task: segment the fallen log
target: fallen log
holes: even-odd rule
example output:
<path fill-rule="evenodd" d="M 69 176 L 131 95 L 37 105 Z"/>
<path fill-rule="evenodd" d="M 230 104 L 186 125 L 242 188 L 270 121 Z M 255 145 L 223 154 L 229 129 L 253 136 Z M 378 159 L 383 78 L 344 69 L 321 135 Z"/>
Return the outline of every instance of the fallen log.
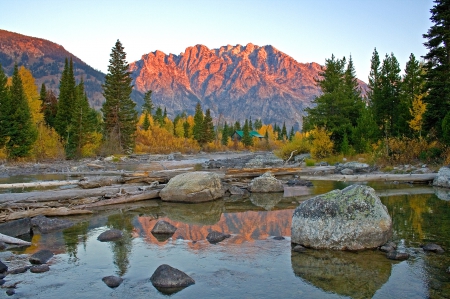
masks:
<path fill-rule="evenodd" d="M 4 222 L 18 219 L 30 217 L 31 218 L 39 215 L 50 216 L 64 216 L 73 215 L 88 214 L 92 214 L 93 212 L 88 210 L 74 209 L 70 209 L 66 207 L 61 207 L 57 208 L 41 208 L 29 210 L 18 211 L 5 215 L 0 215 L 0 222 Z"/>
<path fill-rule="evenodd" d="M 98 201 L 93 203 L 81 205 L 74 206 L 73 208 L 76 209 L 81 209 L 97 207 L 109 205 L 137 202 L 146 200 L 151 199 L 159 198 L 159 194 L 160 190 L 150 190 L 135 194 L 129 194 L 113 198 Z"/>
<path fill-rule="evenodd" d="M 7 189 L 22 188 L 20 189 L 27 188 L 33 188 L 44 187 L 59 186 L 70 185 L 74 185 L 78 183 L 78 180 L 66 180 L 62 181 L 46 181 L 38 182 L 20 183 L 4 184 L 0 184 L 0 189 Z"/>
<path fill-rule="evenodd" d="M 340 181 L 357 182 L 380 181 L 389 181 L 391 182 L 396 181 L 400 182 L 423 183 L 428 183 L 434 180 L 437 174 L 438 173 L 431 173 L 427 174 L 371 174 L 349 175 L 337 175 L 339 174 L 323 175 L 318 176 L 316 175 L 299 175 L 299 179 L 310 180 L 321 180 Z"/>
<path fill-rule="evenodd" d="M 115 184 L 119 184 L 123 182 L 121 176 L 100 176 L 102 177 L 97 177 L 85 178 L 81 179 L 77 182 L 79 187 L 83 188 L 84 189 L 91 189 L 115 185 Z"/>
<path fill-rule="evenodd" d="M 31 245 L 31 243 L 20 239 L 8 236 L 0 233 L 0 242 L 3 242 L 8 244 L 23 245 Z"/>
<path fill-rule="evenodd" d="M 274 176 L 287 175 L 291 174 L 293 175 L 297 174 L 302 171 L 302 168 L 292 167 L 285 167 L 283 168 L 253 168 L 233 169 L 229 169 L 225 174 L 224 179 L 239 178 L 252 178 L 260 176 L 267 172 L 271 172 Z"/>

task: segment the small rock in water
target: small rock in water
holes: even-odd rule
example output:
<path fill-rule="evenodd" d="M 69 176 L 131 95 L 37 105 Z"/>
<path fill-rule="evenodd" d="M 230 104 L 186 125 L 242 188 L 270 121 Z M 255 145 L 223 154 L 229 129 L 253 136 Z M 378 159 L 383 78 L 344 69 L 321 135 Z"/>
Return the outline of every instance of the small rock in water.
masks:
<path fill-rule="evenodd" d="M 296 245 L 292 250 L 295 252 L 303 252 L 307 250 L 308 249 L 300 245 Z"/>
<path fill-rule="evenodd" d="M 8 290 L 7 288 L 6 294 L 9 296 L 11 296 L 15 294 L 15 290 L 11 288 L 9 288 Z"/>
<path fill-rule="evenodd" d="M 33 266 L 30 268 L 30 272 L 35 273 L 41 273 L 48 272 L 50 269 L 48 265 L 46 264 L 40 264 L 42 265 L 37 265 Z"/>
<path fill-rule="evenodd" d="M 6 249 L 7 245 L 6 243 L 2 242 L 0 242 L 0 250 L 2 250 Z"/>
<path fill-rule="evenodd" d="M 68 228 L 74 225 L 74 223 L 70 221 L 61 219 L 53 218 L 48 218 L 42 215 L 40 215 L 31 219 L 31 224 L 33 227 L 37 227 L 38 229 L 41 233 L 48 233 L 59 230 L 63 229 Z"/>
<path fill-rule="evenodd" d="M 2 262 L 0 260 L 0 273 L 6 273 L 8 271 L 8 267 Z"/>
<path fill-rule="evenodd" d="M 113 241 L 121 239 L 123 237 L 123 233 L 121 230 L 115 229 L 111 229 L 100 234 L 97 239 L 102 242 Z"/>
<path fill-rule="evenodd" d="M 282 236 L 276 236 L 272 238 L 275 240 L 282 240 L 286 239 Z"/>
<path fill-rule="evenodd" d="M 220 232 L 216 231 L 212 231 L 207 235 L 206 239 L 212 244 L 214 244 L 222 241 L 225 239 L 230 237 L 230 235 L 228 234 L 224 234 Z"/>
<path fill-rule="evenodd" d="M 168 222 L 163 220 L 161 220 L 156 223 L 151 232 L 153 233 L 151 234 L 174 234 L 177 229 L 178 228 L 174 226 Z"/>
<path fill-rule="evenodd" d="M 442 247 L 436 244 L 432 243 L 428 243 L 428 244 L 421 246 L 424 251 L 439 253 L 443 253 L 444 251 Z"/>
<path fill-rule="evenodd" d="M 392 242 L 390 242 L 385 244 L 379 248 L 380 250 L 381 251 L 386 252 L 390 252 L 396 250 L 397 248 L 396 244 Z"/>
<path fill-rule="evenodd" d="M 35 264 L 44 264 L 48 262 L 53 256 L 54 254 L 49 250 L 40 250 L 32 255 L 29 259 L 30 263 Z"/>
<path fill-rule="evenodd" d="M 123 281 L 124 280 L 120 277 L 116 276 L 105 276 L 107 277 L 103 277 L 102 280 L 107 286 L 111 288 L 115 288 L 119 286 Z"/>
<path fill-rule="evenodd" d="M 166 264 L 163 264 L 158 267 L 153 274 L 150 279 L 153 285 L 158 288 L 183 288 L 195 284 L 195 281 L 189 276 L 185 273 L 181 271 Z"/>
<path fill-rule="evenodd" d="M 386 256 L 387 258 L 393 260 L 398 260 L 402 261 L 403 260 L 407 260 L 409 258 L 409 254 L 408 253 L 404 253 L 395 251 L 391 251 L 386 254 Z"/>
<path fill-rule="evenodd" d="M 10 274 L 20 274 L 26 272 L 31 267 L 29 266 L 21 266 L 23 267 L 16 268 L 8 271 L 7 273 Z"/>

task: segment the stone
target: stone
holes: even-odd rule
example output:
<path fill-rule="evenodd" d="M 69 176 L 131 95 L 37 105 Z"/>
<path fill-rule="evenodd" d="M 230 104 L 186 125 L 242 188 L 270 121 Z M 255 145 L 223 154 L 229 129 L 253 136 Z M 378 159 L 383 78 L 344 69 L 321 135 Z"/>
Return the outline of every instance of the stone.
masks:
<path fill-rule="evenodd" d="M 410 254 L 406 253 L 399 252 L 395 250 L 393 251 L 387 252 L 386 256 L 388 259 L 395 260 L 400 260 L 400 261 L 409 259 L 409 255 Z"/>
<path fill-rule="evenodd" d="M 30 272 L 35 273 L 42 273 L 47 272 L 51 269 L 50 268 L 47 264 L 43 264 L 41 265 L 37 265 L 33 266 L 30 268 Z"/>
<path fill-rule="evenodd" d="M 0 260 L 0 274 L 6 273 L 8 271 L 8 267 L 2 262 Z"/>
<path fill-rule="evenodd" d="M 123 281 L 124 280 L 120 277 L 116 276 L 105 276 L 107 277 L 103 277 L 102 280 L 107 286 L 111 288 L 115 288 L 119 286 Z"/>
<path fill-rule="evenodd" d="M 196 203 L 215 200 L 224 196 L 224 192 L 219 175 L 215 173 L 202 171 L 195 171 L 197 172 L 184 173 L 176 176 L 169 180 L 168 184 L 160 191 L 160 196 L 163 201 Z"/>
<path fill-rule="evenodd" d="M 334 190 L 325 194 L 320 195 L 303 202 L 295 209 L 292 220 L 291 229 L 291 239 L 292 243 L 308 247 L 319 249 L 350 250 L 359 250 L 369 248 L 376 248 L 386 243 L 392 237 L 392 220 L 386 208 L 381 202 L 374 189 L 370 187 L 361 185 L 352 185 L 342 190 Z"/>
<path fill-rule="evenodd" d="M 3 223 L 0 224 L 0 233 L 13 237 L 17 237 L 21 235 L 30 234 L 31 230 L 31 219 L 29 218 L 24 218 L 22 219 L 21 219 L 10 221 Z"/>
<path fill-rule="evenodd" d="M 0 250 L 3 250 L 7 248 L 7 244 L 3 242 L 0 241 Z"/>
<path fill-rule="evenodd" d="M 151 232 L 153 233 L 151 234 L 170 234 L 170 235 L 174 234 L 177 229 L 178 228 L 174 226 L 168 222 L 163 220 L 161 220 L 156 223 Z"/>
<path fill-rule="evenodd" d="M 245 195 L 245 191 L 242 189 L 236 186 L 232 185 L 230 185 L 228 189 L 228 191 L 229 191 L 231 195 Z"/>
<path fill-rule="evenodd" d="M 288 180 L 286 184 L 289 186 L 300 186 L 313 187 L 313 183 L 310 181 L 299 179 L 291 179 L 293 180 Z"/>
<path fill-rule="evenodd" d="M 253 158 L 248 161 L 245 165 L 246 168 L 262 168 L 270 166 L 282 166 L 284 163 L 283 159 L 280 158 L 276 156 L 272 153 L 267 153 L 269 154 L 261 155 L 257 155 Z"/>
<path fill-rule="evenodd" d="M 437 175 L 433 181 L 433 186 L 446 188 L 450 188 L 450 166 L 445 166 L 440 168 Z"/>
<path fill-rule="evenodd" d="M 262 175 L 253 179 L 250 183 L 248 187 L 248 191 L 255 193 L 265 193 L 278 192 L 282 192 L 285 190 L 281 181 L 275 178 L 271 172 L 267 172 Z"/>
<path fill-rule="evenodd" d="M 286 239 L 282 236 L 276 236 L 272 238 L 275 240 L 282 240 Z"/>
<path fill-rule="evenodd" d="M 158 288 L 183 288 L 191 285 L 196 283 L 193 279 L 185 273 L 181 271 L 166 264 L 163 264 L 158 267 L 153 274 L 150 279 L 151 283 Z"/>
<path fill-rule="evenodd" d="M 230 237 L 230 235 L 228 234 L 224 234 L 220 232 L 216 231 L 211 231 L 207 236 L 206 238 L 209 243 L 214 244 L 218 243 L 224 240 L 225 239 Z"/>
<path fill-rule="evenodd" d="M 29 259 L 30 263 L 35 264 L 44 264 L 48 262 L 54 255 L 50 250 L 44 250 L 46 249 L 42 250 L 41 250 L 33 254 Z"/>
<path fill-rule="evenodd" d="M 292 251 L 297 252 L 304 252 L 308 249 L 300 245 L 297 245 L 293 247 Z"/>
<path fill-rule="evenodd" d="M 20 267 L 8 270 L 7 274 L 13 274 L 11 275 L 19 274 L 27 272 L 30 268 L 30 266 L 22 266 Z"/>
<path fill-rule="evenodd" d="M 354 173 L 354 171 L 353 170 L 348 168 L 345 168 L 339 172 L 343 175 L 353 175 Z"/>
<path fill-rule="evenodd" d="M 100 234 L 97 239 L 98 240 L 102 242 L 115 241 L 120 239 L 123 237 L 123 233 L 121 230 L 115 229 L 111 229 Z"/>
<path fill-rule="evenodd" d="M 443 253 L 445 252 L 443 248 L 437 244 L 429 243 L 422 246 L 421 246 L 424 251 L 438 253 Z"/>
<path fill-rule="evenodd" d="M 308 159 L 312 158 L 311 157 L 310 153 L 306 153 L 304 154 L 300 154 L 295 156 L 294 159 L 295 162 L 298 163 L 304 162 L 304 160 Z"/>
<path fill-rule="evenodd" d="M 15 290 L 12 288 L 8 288 L 6 292 L 7 295 L 10 296 L 14 295 L 15 294 Z"/>
<path fill-rule="evenodd" d="M 68 228 L 74 225 L 74 223 L 70 221 L 56 218 L 48 218 L 42 215 L 40 215 L 31 219 L 31 221 L 32 227 L 36 227 L 41 233 L 48 233 L 63 229 Z"/>
<path fill-rule="evenodd" d="M 387 252 L 395 251 L 397 248 L 396 244 L 392 242 L 390 242 L 385 244 L 380 247 L 380 251 Z"/>

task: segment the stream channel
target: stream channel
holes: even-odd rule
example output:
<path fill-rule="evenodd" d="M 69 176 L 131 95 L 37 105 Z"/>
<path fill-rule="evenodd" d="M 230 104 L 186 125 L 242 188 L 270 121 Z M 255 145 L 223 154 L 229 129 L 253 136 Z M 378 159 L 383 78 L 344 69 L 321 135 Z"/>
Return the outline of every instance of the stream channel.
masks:
<path fill-rule="evenodd" d="M 19 281 L 14 298 L 240 298 L 450 298 L 450 274 L 446 272 L 450 265 L 450 202 L 438 198 L 432 187 L 385 183 L 370 183 L 386 206 L 393 220 L 393 240 L 400 251 L 410 253 L 410 259 L 401 262 L 389 260 L 382 251 L 372 250 L 353 252 L 339 252 L 308 249 L 304 254 L 291 251 L 290 228 L 293 211 L 301 202 L 315 195 L 349 186 L 349 182 L 314 181 L 309 195 L 287 197 L 282 194 L 252 194 L 249 198 L 237 199 L 228 198 L 200 204 L 181 204 L 150 200 L 144 203 L 107 207 L 89 216 L 65 217 L 78 223 L 69 229 L 53 233 L 29 236 L 33 246 L 0 252 L 0 259 L 7 263 L 19 257 L 28 260 L 29 255 L 42 249 L 48 249 L 56 254 L 50 262 L 50 271 L 42 274 L 27 273 L 6 276 L 5 281 L 9 284 Z M 149 278 L 160 264 L 167 264 L 186 273 L 195 280 L 195 284 L 171 295 L 161 293 L 151 283 Z M 179 228 L 170 239 L 158 239 L 150 232 L 157 220 L 166 220 Z M 103 243 L 97 240 L 98 235 L 111 228 L 122 229 L 126 236 L 120 241 Z M 205 237 L 212 230 L 228 233 L 232 236 L 217 244 L 209 244 Z M 125 280 L 118 288 L 111 289 L 102 282 L 102 276 L 119 275 Z M 440 244 L 447 251 L 442 254 L 424 253 L 419 244 L 432 243 Z M 275 236 L 284 236 L 283 240 L 275 240 Z M 6 296 L 3 288 L 0 297 Z"/>

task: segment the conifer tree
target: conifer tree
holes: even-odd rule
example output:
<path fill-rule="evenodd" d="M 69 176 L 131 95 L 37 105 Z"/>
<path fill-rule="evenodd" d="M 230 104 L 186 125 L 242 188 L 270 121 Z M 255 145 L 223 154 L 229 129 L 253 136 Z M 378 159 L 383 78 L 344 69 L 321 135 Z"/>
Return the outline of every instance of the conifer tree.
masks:
<path fill-rule="evenodd" d="M 205 132 L 204 127 L 204 117 L 202 109 L 200 103 L 197 103 L 195 110 L 194 118 L 193 135 L 195 140 L 201 144 L 205 143 L 205 139 L 204 132 Z"/>
<path fill-rule="evenodd" d="M 222 130 L 222 134 L 221 143 L 226 146 L 230 137 L 229 128 L 227 122 L 225 122 Z"/>
<path fill-rule="evenodd" d="M 154 109 L 154 105 L 151 98 L 152 90 L 148 90 L 144 95 L 144 102 L 142 106 L 142 111 L 143 113 L 147 112 L 148 114 L 152 115 L 152 110 Z"/>
<path fill-rule="evenodd" d="M 279 140 L 283 140 L 283 139 L 288 137 L 287 132 L 286 126 L 284 121 L 283 123 L 283 126 L 281 132 L 281 139 Z"/>
<path fill-rule="evenodd" d="M 164 124 L 164 122 L 163 111 L 162 109 L 159 105 L 156 110 L 154 115 L 154 119 L 159 125 L 161 128 Z"/>
<path fill-rule="evenodd" d="M 15 65 L 12 79 L 12 83 L 9 90 L 9 114 L 6 128 L 6 132 L 9 139 L 6 143 L 6 149 L 9 157 L 12 158 L 25 157 L 29 155 L 33 144 L 37 137 L 37 131 L 32 121 L 32 117 L 26 96 L 23 88 L 22 81 L 20 77 L 17 65 Z"/>
<path fill-rule="evenodd" d="M 429 52 L 424 56 L 426 72 L 425 74 L 426 80 L 426 89 L 428 93 L 424 100 L 427 105 L 427 109 L 424 116 L 424 128 L 429 132 L 434 130 L 438 138 L 442 137 L 443 130 L 442 122 L 448 116 L 450 119 L 450 12 L 450 0 L 435 0 L 435 4 L 430 11 L 431 15 L 430 20 L 434 23 L 423 37 L 428 40 L 424 44 Z"/>
<path fill-rule="evenodd" d="M 103 94 L 106 100 L 103 105 L 102 109 L 103 115 L 105 137 L 108 142 L 112 150 L 121 153 L 128 153 L 132 152 L 135 144 L 135 135 L 137 119 L 137 113 L 135 109 L 136 104 L 131 100 L 132 84 L 131 86 L 132 79 L 128 70 L 128 64 L 126 60 L 126 55 L 124 48 L 118 39 L 111 51 L 108 69 L 108 73 L 105 77 L 105 82 L 103 86 Z"/>
<path fill-rule="evenodd" d="M 57 111 L 58 105 L 58 101 L 56 96 L 53 92 L 52 90 L 48 90 L 44 99 L 42 103 L 41 110 L 41 111 L 44 115 L 44 120 L 46 125 L 52 128 L 56 127 L 55 126 Z"/>
<path fill-rule="evenodd" d="M 70 122 L 72 118 L 73 107 L 75 100 L 75 86 L 76 86 L 73 69 L 73 62 L 71 57 L 70 60 L 70 64 L 67 58 L 65 60 L 65 64 L 60 82 L 60 91 L 57 112 L 55 119 L 55 129 L 58 134 L 62 140 L 67 141 L 68 135 L 68 127 Z"/>
<path fill-rule="evenodd" d="M 184 137 L 187 138 L 191 137 L 190 136 L 189 133 L 190 127 L 190 123 L 189 125 L 188 121 L 185 121 L 183 124 L 184 133 Z"/>
<path fill-rule="evenodd" d="M 215 138 L 215 134 L 213 120 L 211 116 L 210 109 L 208 108 L 205 113 L 205 116 L 203 122 L 203 126 L 204 134 L 203 132 L 205 142 L 210 142 L 214 140 Z"/>
<path fill-rule="evenodd" d="M 7 137 L 7 128 L 9 124 L 10 106 L 7 83 L 7 77 L 5 73 L 1 64 L 0 65 L 0 148 L 4 147 Z"/>
<path fill-rule="evenodd" d="M 234 125 L 234 129 L 235 131 L 239 131 L 243 129 L 242 128 L 240 122 L 241 121 L 236 121 Z"/>
<path fill-rule="evenodd" d="M 249 130 L 252 131 L 253 129 L 253 125 L 251 117 L 249 119 L 249 125 L 248 123 L 249 127 Z"/>
<path fill-rule="evenodd" d="M 243 128 L 243 133 L 242 142 L 246 147 L 254 145 L 253 144 L 253 140 L 250 134 L 249 125 L 248 121 L 246 118 Z"/>
<path fill-rule="evenodd" d="M 288 139 L 290 140 L 288 141 L 292 141 L 294 136 L 295 136 L 294 127 L 292 126 L 290 131 Z"/>
<path fill-rule="evenodd" d="M 42 83 L 40 91 L 40 97 L 39 99 L 43 102 L 44 102 L 47 94 L 46 87 L 44 83 Z"/>

